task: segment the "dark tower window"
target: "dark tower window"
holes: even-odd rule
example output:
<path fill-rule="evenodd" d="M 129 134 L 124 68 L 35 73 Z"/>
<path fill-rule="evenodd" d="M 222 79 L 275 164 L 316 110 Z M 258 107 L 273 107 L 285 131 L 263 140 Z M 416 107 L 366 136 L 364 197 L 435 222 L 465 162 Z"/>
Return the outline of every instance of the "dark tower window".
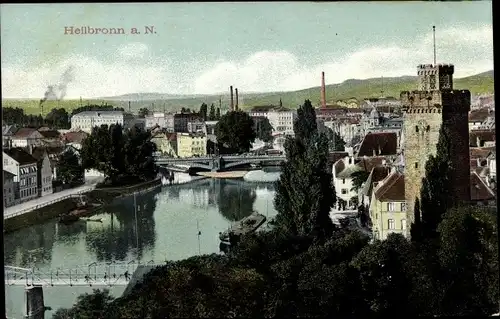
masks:
<path fill-rule="evenodd" d="M 418 133 L 419 131 L 419 127 L 417 126 L 415 126 L 415 132 Z"/>
<path fill-rule="evenodd" d="M 415 162 L 414 166 L 415 164 L 415 168 L 418 168 L 418 162 Z"/>
<path fill-rule="evenodd" d="M 436 76 L 434 75 L 430 75 L 429 78 L 430 82 L 429 80 L 430 89 L 432 90 L 435 90 L 436 88 Z"/>
<path fill-rule="evenodd" d="M 430 127 L 431 126 L 427 125 L 426 130 L 426 132 L 429 132 L 430 131 Z"/>

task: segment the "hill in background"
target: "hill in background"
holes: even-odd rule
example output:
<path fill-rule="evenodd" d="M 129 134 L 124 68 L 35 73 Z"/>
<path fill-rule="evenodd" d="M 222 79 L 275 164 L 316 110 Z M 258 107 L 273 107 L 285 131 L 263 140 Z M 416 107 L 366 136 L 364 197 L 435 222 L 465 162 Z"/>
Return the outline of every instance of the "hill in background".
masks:
<path fill-rule="evenodd" d="M 159 111 L 178 111 L 183 107 L 198 110 L 202 103 L 219 107 L 219 98 L 223 110 L 228 108 L 230 101 L 229 92 L 223 95 L 199 95 L 187 96 L 158 93 L 134 93 L 113 97 L 108 97 L 97 99 L 83 100 L 83 104 L 98 104 L 107 103 L 117 107 L 122 107 L 128 110 L 130 101 L 131 112 L 135 112 L 141 108 Z M 398 98 L 401 91 L 417 89 L 417 76 L 403 76 L 390 78 L 374 78 L 362 80 L 353 79 L 347 80 L 339 84 L 331 84 L 326 86 L 327 104 L 333 104 L 338 101 L 343 101 L 355 99 L 361 101 L 365 98 L 380 97 L 383 90 L 383 95 Z M 239 100 L 240 108 L 247 109 L 253 106 L 272 105 L 278 105 L 281 98 L 284 107 L 296 108 L 303 103 L 305 99 L 310 99 L 314 106 L 320 104 L 320 86 L 301 90 L 288 92 L 252 93 L 247 94 L 239 88 Z M 494 86 L 493 71 L 489 71 L 464 78 L 454 79 L 454 89 L 469 89 L 473 95 L 489 93 L 494 93 Z M 40 114 L 39 99 L 2 99 L 2 107 L 22 107 L 27 114 Z M 61 101 L 47 101 L 44 105 L 44 114 L 48 113 L 52 108 L 63 107 L 69 112 L 80 105 L 80 100 L 65 100 Z"/>

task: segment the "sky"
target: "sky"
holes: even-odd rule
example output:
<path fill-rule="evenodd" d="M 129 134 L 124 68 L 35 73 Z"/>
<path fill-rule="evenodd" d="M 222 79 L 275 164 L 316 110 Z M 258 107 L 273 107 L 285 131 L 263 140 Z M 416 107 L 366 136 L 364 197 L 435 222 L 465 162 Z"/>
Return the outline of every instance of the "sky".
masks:
<path fill-rule="evenodd" d="M 1 25 L 1 66 L 2 96 L 6 98 L 42 98 L 49 85 L 60 85 L 64 77 L 67 83 L 66 98 L 115 96 L 130 93 L 209 94 L 229 91 L 229 85 L 237 86 L 241 93 L 297 90 L 321 85 L 321 71 L 325 71 L 326 84 L 339 83 L 347 79 L 416 75 L 416 65 L 433 62 L 432 25 L 436 25 L 437 63 L 451 63 L 455 65 L 455 77 L 464 77 L 493 69 L 492 1 L 469 1 L 464 2 L 362 2 L 324 3 L 310 2 L 214 3 L 62 4 L 2 4 L 0 9 Z M 123 28 L 126 34 L 65 34 L 65 27 Z M 154 32 L 145 33 L 146 26 L 153 27 Z M 140 34 L 131 34 L 131 28 L 136 28 Z"/>

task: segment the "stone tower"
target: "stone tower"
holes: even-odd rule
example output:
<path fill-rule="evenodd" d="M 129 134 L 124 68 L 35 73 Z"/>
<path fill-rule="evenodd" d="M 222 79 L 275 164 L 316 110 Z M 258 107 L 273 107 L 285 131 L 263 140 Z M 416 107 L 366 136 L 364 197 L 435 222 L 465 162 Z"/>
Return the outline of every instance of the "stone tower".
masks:
<path fill-rule="evenodd" d="M 420 197 L 422 179 L 425 175 L 425 164 L 430 155 L 435 155 L 441 125 L 446 125 L 450 131 L 452 139 L 451 143 L 452 159 L 456 174 L 452 177 L 454 190 L 461 201 L 470 201 L 470 166 L 468 118 L 471 102 L 470 90 L 453 90 L 453 80 L 454 66 L 448 64 L 428 65 L 419 65 L 417 69 L 419 85 L 417 91 L 403 91 L 400 96 L 401 104 L 404 112 L 403 133 L 405 137 L 403 147 L 405 166 L 405 195 L 407 203 L 407 218 L 409 227 L 414 221 L 414 205 L 416 197 Z"/>

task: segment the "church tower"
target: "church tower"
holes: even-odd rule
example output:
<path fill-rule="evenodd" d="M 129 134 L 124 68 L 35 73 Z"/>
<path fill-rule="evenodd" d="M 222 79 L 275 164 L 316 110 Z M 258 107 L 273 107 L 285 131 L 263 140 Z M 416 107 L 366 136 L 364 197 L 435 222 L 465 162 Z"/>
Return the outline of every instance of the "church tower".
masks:
<path fill-rule="evenodd" d="M 406 91 L 401 92 L 400 99 L 404 113 L 403 132 L 405 138 L 403 147 L 405 166 L 405 196 L 407 203 L 407 216 L 408 226 L 414 222 L 414 209 L 415 199 L 420 196 L 420 191 L 423 177 L 425 177 L 425 165 L 430 155 L 435 155 L 441 126 L 445 125 L 451 134 L 451 142 L 452 164 L 455 174 L 452 178 L 452 184 L 459 199 L 463 201 L 470 201 L 470 164 L 468 118 L 471 102 L 471 95 L 469 90 L 453 90 L 453 83 L 454 66 L 449 64 L 427 64 L 418 66 L 417 70 L 418 76 L 418 90 L 410 92 Z M 409 235 L 409 226 L 406 233 Z"/>

